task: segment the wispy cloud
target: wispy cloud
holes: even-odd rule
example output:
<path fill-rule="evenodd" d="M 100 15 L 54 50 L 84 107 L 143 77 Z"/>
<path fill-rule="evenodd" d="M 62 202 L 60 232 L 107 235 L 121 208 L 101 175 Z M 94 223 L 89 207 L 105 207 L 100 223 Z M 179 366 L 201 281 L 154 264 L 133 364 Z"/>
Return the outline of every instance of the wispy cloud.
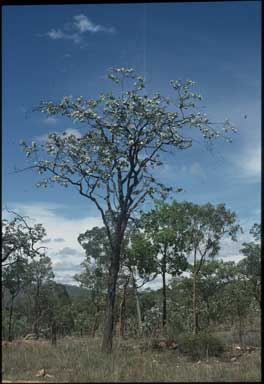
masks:
<path fill-rule="evenodd" d="M 188 170 L 189 174 L 195 177 L 199 178 L 204 181 L 206 181 L 207 177 L 205 172 L 201 165 L 197 162 L 194 162 L 189 168 Z"/>
<path fill-rule="evenodd" d="M 58 121 L 58 119 L 54 117 L 50 116 L 48 116 L 48 117 L 44 119 L 44 123 L 48 125 L 56 125 Z"/>
<path fill-rule="evenodd" d="M 171 181 L 171 180 L 175 179 L 175 175 L 179 178 L 187 177 L 191 177 L 196 179 L 200 179 L 203 183 L 207 180 L 207 176 L 205 171 L 201 164 L 199 162 L 195 162 L 189 165 L 181 165 L 183 166 L 176 165 L 172 162 L 164 162 L 164 164 L 153 172 L 155 176 L 160 178 L 165 182 Z"/>
<path fill-rule="evenodd" d="M 52 29 L 45 34 L 52 40 L 57 40 L 66 39 L 71 40 L 78 44 L 82 41 L 84 34 L 89 33 L 94 34 L 99 32 L 106 33 L 114 33 L 116 28 L 103 26 L 99 24 L 94 23 L 90 18 L 83 14 L 79 14 L 74 16 L 72 21 L 64 25 L 62 28 Z"/>
<path fill-rule="evenodd" d="M 232 156 L 230 161 L 234 164 L 236 171 L 236 177 L 242 178 L 248 182 L 255 182 L 258 178 L 260 182 L 261 172 L 261 148 L 259 144 L 257 144 L 254 146 L 247 147 L 238 154 Z"/>

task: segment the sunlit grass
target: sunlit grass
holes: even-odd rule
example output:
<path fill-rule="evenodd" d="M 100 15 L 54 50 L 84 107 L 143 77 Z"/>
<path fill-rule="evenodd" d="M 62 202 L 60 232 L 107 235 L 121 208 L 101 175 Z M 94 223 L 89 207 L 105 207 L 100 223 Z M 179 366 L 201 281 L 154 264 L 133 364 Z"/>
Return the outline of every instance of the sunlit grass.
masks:
<path fill-rule="evenodd" d="M 3 380 L 34 380 L 46 382 L 134 382 L 148 381 L 199 382 L 203 381 L 208 382 L 212 381 L 219 382 L 233 381 L 248 382 L 260 381 L 260 353 L 256 351 L 243 356 L 235 362 L 213 359 L 208 361 L 192 362 L 188 357 L 179 355 L 178 351 L 170 350 L 158 352 L 151 350 L 141 351 L 130 347 L 137 342 L 128 341 L 126 349 L 123 344 L 110 355 L 106 355 L 100 352 L 100 339 L 82 338 L 66 338 L 58 341 L 57 347 L 52 346 L 47 342 L 36 342 L 20 343 L 14 342 L 3 347 L 2 360 Z M 44 368 L 50 376 L 42 377 L 36 377 L 37 372 Z"/>

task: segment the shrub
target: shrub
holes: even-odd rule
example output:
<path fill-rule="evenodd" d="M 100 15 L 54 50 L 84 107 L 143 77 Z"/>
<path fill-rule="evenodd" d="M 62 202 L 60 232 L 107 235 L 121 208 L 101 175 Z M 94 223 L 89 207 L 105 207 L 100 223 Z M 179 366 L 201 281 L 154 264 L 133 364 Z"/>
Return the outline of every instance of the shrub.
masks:
<path fill-rule="evenodd" d="M 190 355 L 194 359 L 201 359 L 212 356 L 220 356 L 224 352 L 225 348 L 223 341 L 219 338 L 208 333 L 200 333 L 196 335 L 185 335 L 179 338 L 179 351 Z"/>

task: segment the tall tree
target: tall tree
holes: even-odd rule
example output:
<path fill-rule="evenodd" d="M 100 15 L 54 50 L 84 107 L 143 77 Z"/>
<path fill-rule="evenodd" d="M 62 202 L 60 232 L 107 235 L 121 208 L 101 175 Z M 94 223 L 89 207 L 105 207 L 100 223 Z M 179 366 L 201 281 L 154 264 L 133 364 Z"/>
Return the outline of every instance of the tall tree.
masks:
<path fill-rule="evenodd" d="M 193 333 L 196 334 L 198 330 L 198 319 L 197 296 L 197 279 L 204 263 L 207 258 L 214 258 L 218 253 L 220 249 L 220 240 L 225 236 L 229 236 L 234 242 L 236 239 L 236 233 L 240 230 L 240 226 L 236 222 L 236 214 L 225 208 L 225 204 L 218 204 L 216 207 L 209 203 L 204 205 L 198 205 L 190 203 L 186 203 L 185 214 L 190 223 L 190 243 L 192 247 L 193 257 L 192 275 L 193 277 Z"/>
<path fill-rule="evenodd" d="M 189 239 L 188 232 L 190 229 L 188 221 L 185 216 L 185 206 L 184 204 L 173 201 L 172 204 L 167 204 L 160 202 L 156 204 L 156 209 L 142 215 L 141 222 L 142 227 L 151 240 L 156 250 L 156 256 L 157 274 L 162 275 L 162 291 L 163 299 L 162 322 L 164 330 L 165 330 L 167 319 L 167 288 L 166 275 L 169 274 L 176 276 L 180 274 L 187 269 L 188 265 L 186 255 L 189 250 Z"/>
<path fill-rule="evenodd" d="M 162 97 L 158 92 L 151 96 L 144 92 L 145 83 L 143 78 L 137 75 L 133 69 L 117 68 L 111 71 L 108 77 L 121 88 L 115 96 L 113 92 L 103 93 L 96 99 L 87 99 L 80 97 L 74 100 L 70 97 L 64 97 L 61 102 L 42 102 L 38 110 L 49 115 L 62 115 L 87 128 L 82 136 L 53 133 L 48 135 L 48 140 L 43 144 L 33 143 L 29 145 L 22 141 L 26 154 L 34 163 L 30 168 L 36 169 L 40 174 L 44 173 L 48 176 L 37 185 L 45 187 L 52 183 L 58 183 L 66 187 L 70 185 L 76 189 L 80 195 L 93 202 L 100 212 L 107 232 L 111 250 L 108 277 L 108 289 L 102 350 L 111 352 L 112 348 L 114 309 L 117 280 L 122 246 L 127 225 L 133 213 L 146 199 L 158 193 L 162 196 L 172 190 L 158 182 L 151 174 L 152 169 L 162 164 L 159 154 L 169 149 L 184 150 L 191 147 L 193 141 L 187 131 L 193 129 L 201 133 L 204 138 L 210 140 L 220 136 L 229 141 L 226 131 L 234 128 L 227 122 L 220 125 L 220 130 L 210 123 L 207 117 L 195 110 L 195 102 L 202 97 L 192 91 L 193 81 L 171 81 L 171 85 L 176 94 L 175 98 Z"/>

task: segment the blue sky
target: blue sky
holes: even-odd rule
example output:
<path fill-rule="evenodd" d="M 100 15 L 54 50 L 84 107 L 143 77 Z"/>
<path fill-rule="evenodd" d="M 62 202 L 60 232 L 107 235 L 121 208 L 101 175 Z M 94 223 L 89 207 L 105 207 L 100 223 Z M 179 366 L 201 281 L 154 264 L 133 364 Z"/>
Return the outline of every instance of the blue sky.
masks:
<path fill-rule="evenodd" d="M 184 188 L 185 192 L 177 195 L 177 199 L 203 203 L 210 202 L 214 203 L 225 202 L 228 207 L 236 212 L 241 223 L 247 231 L 254 222 L 260 222 L 260 151 L 261 87 L 260 83 L 261 45 L 261 3 L 256 1 L 240 2 L 83 5 L 31 6 L 4 6 L 2 15 L 3 79 L 3 205 L 29 215 L 35 222 L 42 222 L 47 226 L 50 249 L 58 279 L 72 283 L 71 276 L 83 259 L 83 254 L 76 240 L 78 233 L 101 222 L 97 210 L 74 191 L 60 187 L 41 189 L 34 187 L 39 177 L 33 172 L 14 174 L 12 169 L 26 166 L 25 156 L 19 147 L 19 141 L 40 138 L 52 131 L 75 130 L 80 129 L 70 121 L 51 119 L 30 110 L 42 100 L 59 100 L 66 95 L 93 97 L 113 85 L 103 77 L 109 67 L 132 66 L 148 80 L 147 92 L 158 91 L 165 95 L 172 95 L 168 84 L 171 79 L 193 79 L 197 84 L 197 91 L 203 95 L 201 109 L 214 121 L 223 121 L 228 116 L 238 130 L 232 144 L 217 141 L 210 150 L 202 143 L 197 143 L 189 150 L 167 156 L 164 167 L 156 172 L 162 181 Z M 228 244 L 224 248 L 224 256 L 235 259 L 238 254 L 238 246 Z M 243 234 L 240 243 L 247 238 Z M 61 237 L 64 241 L 53 241 Z"/>

